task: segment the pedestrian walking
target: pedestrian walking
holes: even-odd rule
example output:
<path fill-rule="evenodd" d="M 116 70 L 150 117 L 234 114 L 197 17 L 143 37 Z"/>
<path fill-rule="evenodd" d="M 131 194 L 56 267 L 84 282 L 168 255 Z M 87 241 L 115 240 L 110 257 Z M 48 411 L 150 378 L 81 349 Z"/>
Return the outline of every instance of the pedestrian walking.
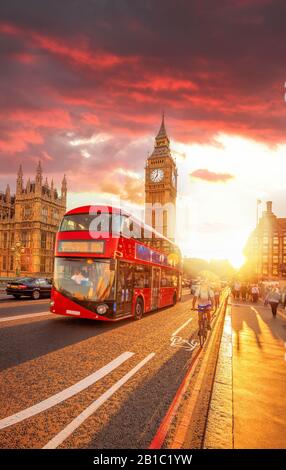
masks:
<path fill-rule="evenodd" d="M 259 289 L 257 285 L 255 285 L 257 284 L 253 285 L 251 289 L 252 301 L 253 303 L 257 303 L 259 296 Z"/>
<path fill-rule="evenodd" d="M 243 301 L 246 301 L 247 289 L 247 287 L 245 283 L 243 283 L 241 287 L 241 296 Z"/>
<path fill-rule="evenodd" d="M 281 301 L 281 295 L 280 291 L 278 287 L 273 287 L 271 291 L 269 293 L 267 297 L 267 302 L 270 304 L 273 317 L 275 318 L 277 313 L 277 309 L 280 301 Z"/>
<path fill-rule="evenodd" d="M 235 299 L 239 300 L 240 298 L 240 292 L 241 286 L 240 282 L 236 281 L 234 285 L 234 295 Z"/>
<path fill-rule="evenodd" d="M 247 288 L 247 300 L 248 300 L 250 301 L 252 297 L 252 291 L 251 293 L 252 287 L 250 283 L 248 283 Z"/>

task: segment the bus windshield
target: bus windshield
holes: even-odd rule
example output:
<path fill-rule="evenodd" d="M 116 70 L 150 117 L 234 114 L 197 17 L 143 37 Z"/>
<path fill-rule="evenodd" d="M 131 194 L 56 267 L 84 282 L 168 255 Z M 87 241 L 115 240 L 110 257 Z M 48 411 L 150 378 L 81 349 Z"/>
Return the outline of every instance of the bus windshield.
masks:
<path fill-rule="evenodd" d="M 113 300 L 115 296 L 114 289 L 115 269 L 113 260 L 84 259 L 62 258 L 55 258 L 54 281 L 54 287 L 62 294 L 76 301 L 98 301 Z"/>

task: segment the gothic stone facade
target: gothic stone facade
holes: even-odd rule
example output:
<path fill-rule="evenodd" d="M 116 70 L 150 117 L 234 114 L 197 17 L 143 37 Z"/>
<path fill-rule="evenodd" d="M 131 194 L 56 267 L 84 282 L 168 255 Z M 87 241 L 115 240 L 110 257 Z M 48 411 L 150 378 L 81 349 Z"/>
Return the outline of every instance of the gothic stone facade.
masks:
<path fill-rule="evenodd" d="M 164 114 L 163 116 L 161 126 L 155 140 L 154 150 L 147 160 L 145 168 L 145 221 L 159 232 L 168 238 L 174 241 L 175 237 L 176 217 L 177 178 L 178 176 L 176 164 L 170 152 L 170 142 L 165 129 Z"/>
<path fill-rule="evenodd" d="M 7 187 L 5 193 L 0 193 L 0 277 L 12 277 L 20 275 L 51 277 L 53 272 L 53 262 L 55 237 L 60 221 L 66 210 L 67 187 L 66 178 L 63 178 L 60 196 L 54 187 L 52 181 L 50 187 L 46 178 L 44 183 L 40 161 L 37 167 L 35 181 L 31 182 L 29 178 L 24 188 L 22 167 L 19 168 L 15 195 L 11 195 L 9 185 Z"/>

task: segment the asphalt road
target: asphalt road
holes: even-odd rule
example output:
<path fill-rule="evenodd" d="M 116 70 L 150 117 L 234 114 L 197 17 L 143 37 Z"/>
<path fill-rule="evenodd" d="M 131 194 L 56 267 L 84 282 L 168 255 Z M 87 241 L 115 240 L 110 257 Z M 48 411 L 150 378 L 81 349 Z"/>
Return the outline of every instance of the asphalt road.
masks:
<path fill-rule="evenodd" d="M 198 346 L 191 350 L 192 340 L 196 341 L 197 320 L 196 313 L 191 311 L 191 301 L 189 296 L 185 296 L 182 302 L 173 307 L 149 314 L 139 321 L 126 320 L 116 323 L 109 323 L 54 316 L 48 312 L 48 301 L 5 301 L 0 303 L 0 362 L 1 372 L 0 403 L 0 448 L 7 448 L 115 448 L 147 448 L 152 440 L 171 403 Z M 181 337 L 183 341 L 174 341 L 174 336 Z"/>

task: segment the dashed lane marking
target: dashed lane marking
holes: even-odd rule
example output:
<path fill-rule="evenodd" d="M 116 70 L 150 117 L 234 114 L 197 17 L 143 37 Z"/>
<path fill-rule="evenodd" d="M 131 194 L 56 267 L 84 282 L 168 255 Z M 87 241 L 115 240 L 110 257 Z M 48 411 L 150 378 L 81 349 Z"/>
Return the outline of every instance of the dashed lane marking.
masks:
<path fill-rule="evenodd" d="M 148 362 L 155 356 L 155 353 L 151 353 L 146 357 L 136 366 L 126 374 L 110 388 L 104 393 L 73 420 L 61 431 L 44 446 L 43 449 L 55 449 L 65 441 L 72 433 L 104 403 L 118 390 L 134 375 Z"/>
<path fill-rule="evenodd" d="M 43 316 L 47 316 L 51 315 L 50 312 L 46 311 L 44 312 L 33 313 L 31 314 L 17 315 L 8 317 L 0 318 L 0 323 L 14 321 L 23 319 L 32 318 Z"/>
<path fill-rule="evenodd" d="M 134 355 L 134 352 L 125 352 L 100 369 L 88 376 L 73 385 L 54 395 L 32 406 L 10 416 L 0 420 L 0 430 L 15 424 L 40 413 L 64 401 L 82 391 L 96 382 L 108 374 L 121 365 L 121 364 Z"/>

